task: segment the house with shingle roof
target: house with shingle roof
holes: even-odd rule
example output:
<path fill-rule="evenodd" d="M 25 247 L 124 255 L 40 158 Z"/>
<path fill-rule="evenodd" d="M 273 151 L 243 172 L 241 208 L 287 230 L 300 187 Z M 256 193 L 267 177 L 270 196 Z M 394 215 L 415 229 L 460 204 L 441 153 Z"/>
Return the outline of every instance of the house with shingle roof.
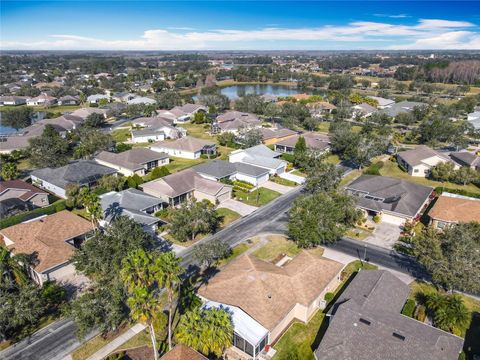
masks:
<path fill-rule="evenodd" d="M 100 164 L 110 167 L 116 170 L 120 173 L 126 176 L 132 176 L 136 174 L 143 177 L 148 172 L 157 167 L 164 166 L 169 163 L 169 158 L 167 153 L 156 152 L 146 148 L 134 148 L 125 152 L 117 153 L 102 151 L 95 157 L 95 161 Z"/>
<path fill-rule="evenodd" d="M 101 226 L 105 226 L 121 216 L 126 216 L 138 223 L 148 232 L 154 233 L 160 220 L 160 219 L 154 216 L 156 212 L 162 209 L 162 200 L 139 190 L 130 188 L 119 192 L 112 191 L 101 195 L 99 197 L 104 216 L 100 223 Z"/>
<path fill-rule="evenodd" d="M 99 114 L 107 118 L 107 114 L 108 110 L 107 109 L 93 108 L 87 107 L 89 108 L 81 108 L 74 111 L 70 113 L 70 115 L 77 116 L 85 120 L 88 116 L 94 113 Z"/>
<path fill-rule="evenodd" d="M 430 210 L 428 214 L 431 220 L 431 225 L 438 229 L 443 229 L 445 226 L 450 225 L 475 221 L 480 223 L 480 199 L 444 192 L 438 198 Z"/>
<path fill-rule="evenodd" d="M 0 106 L 14 106 L 26 104 L 26 97 L 22 96 L 0 96 Z"/>
<path fill-rule="evenodd" d="M 57 98 L 51 96 L 45 93 L 42 93 L 41 95 L 27 99 L 27 103 L 26 101 L 27 106 L 49 106 L 53 105 L 57 103 Z"/>
<path fill-rule="evenodd" d="M 301 135 L 305 140 L 306 146 L 308 150 L 314 151 L 320 153 L 324 153 L 330 150 L 330 140 L 328 135 L 320 133 L 312 132 L 306 132 L 306 133 L 294 135 L 285 139 L 280 139 L 274 143 L 274 150 L 281 153 L 286 153 L 293 154 L 296 144 Z"/>
<path fill-rule="evenodd" d="M 212 133 L 220 133 L 231 132 L 237 134 L 242 129 L 252 129 L 261 127 L 261 122 L 256 115 L 249 113 L 242 112 L 238 111 L 229 111 L 216 117 L 215 121 L 212 125 Z"/>
<path fill-rule="evenodd" d="M 49 205 L 48 193 L 22 180 L 16 179 L 18 180 L 0 181 L 0 204 L 2 217 L 8 215 L 8 211 L 4 212 L 8 207 L 9 203 L 11 205 L 15 203 L 19 204 L 21 203 L 27 205 L 22 208 L 28 209 L 36 207 L 44 207 Z"/>
<path fill-rule="evenodd" d="M 449 154 L 450 158 L 456 163 L 457 163 L 462 166 L 470 167 L 472 169 L 476 170 L 480 170 L 480 156 L 478 156 L 472 152 L 466 151 L 462 151 L 460 152 L 453 152 Z"/>
<path fill-rule="evenodd" d="M 89 187 L 97 185 L 99 179 L 106 175 L 113 175 L 117 173 L 115 169 L 102 165 L 92 160 L 78 160 L 70 163 L 64 166 L 56 168 L 46 168 L 34 170 L 31 174 L 32 184 L 48 191 L 62 198 L 66 199 L 66 189 L 69 184 L 76 184 Z"/>
<path fill-rule="evenodd" d="M 154 151 L 158 152 L 162 152 L 166 153 L 171 156 L 189 159 L 199 159 L 201 155 L 216 155 L 216 144 L 213 142 L 196 138 L 190 136 L 186 136 L 173 141 L 162 141 L 152 144 L 149 148 Z"/>
<path fill-rule="evenodd" d="M 333 291 L 340 282 L 339 275 L 343 265 L 335 261 L 327 259 L 309 251 L 303 251 L 294 258 L 280 266 L 261 260 L 250 254 L 240 256 L 228 264 L 199 288 L 198 295 L 206 302 L 205 307 L 222 307 L 233 313 L 234 333 L 233 345 L 254 358 L 263 351 L 266 345 L 275 342 L 294 320 L 306 323 L 317 309 L 324 307 L 323 299 L 326 292 Z"/>
<path fill-rule="evenodd" d="M 177 344 L 174 348 L 163 355 L 159 360 L 209 360 L 205 356 L 187 346 L 181 344 Z"/>
<path fill-rule="evenodd" d="M 183 128 L 178 128 L 173 125 L 173 121 L 169 119 L 158 116 L 154 117 L 143 117 L 135 119 L 132 124 L 138 127 L 142 127 L 142 129 L 132 129 L 131 133 L 132 141 L 136 143 L 155 142 L 162 141 L 166 139 L 176 139 L 182 137 L 184 134 Z"/>
<path fill-rule="evenodd" d="M 31 275 L 36 282 L 41 285 L 48 280 L 53 280 L 62 281 L 76 272 L 73 264 L 70 264 L 70 259 L 74 252 L 75 248 L 79 246 L 93 229 L 92 223 L 66 210 L 62 211 L 51 215 L 41 217 L 0 230 L 0 234 L 6 247 L 10 249 L 16 254 L 22 253 L 35 255 L 36 260 L 35 264 L 31 268 Z"/>
<path fill-rule="evenodd" d="M 269 180 L 269 170 L 267 169 L 243 163 L 233 163 L 221 160 L 212 160 L 192 167 L 198 174 L 207 179 L 216 181 L 227 180 L 238 180 L 247 182 L 255 186 L 257 186 Z"/>
<path fill-rule="evenodd" d="M 66 95 L 67 96 L 60 97 L 58 100 L 58 105 L 78 105 L 80 101 L 79 99 L 80 98 L 76 96 Z"/>
<path fill-rule="evenodd" d="M 193 198 L 199 201 L 208 200 L 213 204 L 220 203 L 231 198 L 232 188 L 231 186 L 202 177 L 192 169 L 185 169 L 185 170 L 145 183 L 140 186 L 144 192 L 161 199 L 166 204 L 172 206 L 176 206 Z"/>
<path fill-rule="evenodd" d="M 354 195 L 357 199 L 357 207 L 373 215 L 380 214 L 382 217 L 382 221 L 387 221 L 393 223 L 403 224 L 407 220 L 418 219 L 421 213 L 427 206 L 431 199 L 432 188 L 396 178 L 370 175 L 362 175 L 344 188 L 348 194 Z"/>
<path fill-rule="evenodd" d="M 245 149 L 241 149 L 233 151 L 229 155 L 229 161 L 233 163 L 237 163 L 238 162 L 255 166 L 263 168 L 268 170 L 271 175 L 278 175 L 284 173 L 286 169 L 287 163 L 284 161 L 277 158 L 282 154 L 271 150 L 265 145 L 261 144 L 256 146 Z"/>
<path fill-rule="evenodd" d="M 464 340 L 459 337 L 401 314 L 402 309 L 410 293 L 410 288 L 387 270 L 365 270 L 358 273 L 335 302 L 328 315 L 328 326 L 314 354 L 316 360 L 401 360 L 457 360 L 462 349 Z"/>
<path fill-rule="evenodd" d="M 448 156 L 438 152 L 424 145 L 420 145 L 414 149 L 400 152 L 397 153 L 397 163 L 406 170 L 409 175 L 419 177 L 426 177 L 430 174 L 431 168 L 440 163 L 444 163 L 452 160 Z"/>
<path fill-rule="evenodd" d="M 267 128 L 263 128 L 263 127 L 259 129 L 259 131 L 262 135 L 262 143 L 265 145 L 270 145 L 282 140 L 285 140 L 289 138 L 293 137 L 298 134 L 298 132 L 287 128 L 273 129 Z"/>

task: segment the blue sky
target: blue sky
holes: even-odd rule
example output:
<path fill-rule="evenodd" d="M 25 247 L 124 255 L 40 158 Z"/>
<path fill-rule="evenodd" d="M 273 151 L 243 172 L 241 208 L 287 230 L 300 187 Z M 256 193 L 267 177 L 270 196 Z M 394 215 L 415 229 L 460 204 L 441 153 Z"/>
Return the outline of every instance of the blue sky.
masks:
<path fill-rule="evenodd" d="M 78 1 L 1 1 L 0 49 L 101 50 L 143 50 L 292 49 L 326 50 L 331 49 L 480 49 L 480 3 L 475 1 L 463 2 L 434 1 L 422 2 L 366 1 L 304 2 L 272 1 L 268 2 L 206 1 L 187 2 L 123 1 L 98 1 L 94 2 Z"/>

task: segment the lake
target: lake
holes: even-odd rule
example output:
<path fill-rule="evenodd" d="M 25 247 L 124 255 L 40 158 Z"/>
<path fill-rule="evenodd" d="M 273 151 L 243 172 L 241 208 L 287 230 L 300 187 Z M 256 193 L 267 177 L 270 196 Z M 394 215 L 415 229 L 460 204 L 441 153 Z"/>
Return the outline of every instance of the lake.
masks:
<path fill-rule="evenodd" d="M 226 95 L 229 99 L 234 100 L 247 94 L 265 95 L 265 94 L 283 97 L 290 96 L 302 92 L 294 86 L 290 86 L 270 84 L 257 84 L 255 85 L 236 85 L 224 87 L 220 90 L 221 94 Z"/>
<path fill-rule="evenodd" d="M 7 135 L 16 133 L 17 131 L 16 129 L 6 126 L 3 125 L 1 121 L 2 116 L 2 112 L 0 110 L 0 135 Z M 45 112 L 34 112 L 34 115 L 32 120 L 32 124 L 36 122 L 37 121 L 44 119 L 44 118 L 46 114 Z"/>

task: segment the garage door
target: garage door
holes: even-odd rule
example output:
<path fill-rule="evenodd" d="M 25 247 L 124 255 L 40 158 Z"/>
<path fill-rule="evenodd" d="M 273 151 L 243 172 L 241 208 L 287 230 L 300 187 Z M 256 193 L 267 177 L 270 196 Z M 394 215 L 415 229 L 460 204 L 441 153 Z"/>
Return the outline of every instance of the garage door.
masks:
<path fill-rule="evenodd" d="M 388 214 L 382 214 L 382 218 L 381 221 L 384 222 L 393 224 L 398 225 L 403 225 L 406 219 Z"/>

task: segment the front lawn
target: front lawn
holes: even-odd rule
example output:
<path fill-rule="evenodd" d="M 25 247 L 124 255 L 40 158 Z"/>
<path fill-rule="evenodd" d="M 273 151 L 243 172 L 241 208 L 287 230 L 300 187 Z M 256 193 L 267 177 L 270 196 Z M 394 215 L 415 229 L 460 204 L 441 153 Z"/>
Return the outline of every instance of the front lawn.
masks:
<path fill-rule="evenodd" d="M 344 176 L 340 182 L 340 187 L 344 186 L 348 184 L 354 180 L 362 174 L 362 171 L 358 170 L 352 170 L 348 175 Z"/>
<path fill-rule="evenodd" d="M 239 190 L 234 190 L 234 194 L 237 200 L 244 202 L 246 204 L 253 206 L 262 206 L 268 203 L 281 195 L 281 194 L 275 191 L 265 188 L 259 188 L 251 192 L 246 192 Z"/>
<path fill-rule="evenodd" d="M 118 331 L 111 333 L 107 334 L 107 336 L 98 335 L 90 340 L 84 343 L 71 354 L 73 360 L 82 360 L 86 359 L 105 346 L 116 338 L 124 333 L 129 329 L 129 325 L 123 325 Z"/>
<path fill-rule="evenodd" d="M 397 163 L 390 160 L 385 160 L 382 168 L 379 170 L 381 175 L 403 179 L 408 181 L 435 188 L 436 187 L 442 187 L 463 190 L 480 194 L 480 188 L 472 184 L 464 185 L 457 184 L 448 182 L 440 182 L 421 177 L 414 177 L 403 171 L 398 167 Z"/>
<path fill-rule="evenodd" d="M 220 260 L 217 266 L 219 268 L 224 266 L 232 261 L 244 253 L 254 245 L 258 242 L 258 238 L 254 238 L 249 242 L 244 242 L 232 248 L 232 253 L 227 258 Z"/>
<path fill-rule="evenodd" d="M 112 131 L 112 136 L 115 142 L 124 142 L 131 138 L 131 133 L 130 129 L 124 128 L 126 129 L 119 129 Z"/>
<path fill-rule="evenodd" d="M 280 176 L 271 176 L 269 180 L 275 183 L 286 186 L 293 187 L 297 186 L 297 184 L 293 181 L 279 177 Z"/>
<path fill-rule="evenodd" d="M 187 159 L 175 157 L 170 157 L 170 162 L 166 167 L 170 172 L 171 173 L 177 172 L 193 166 L 204 162 L 208 160 L 204 159 Z"/>
<path fill-rule="evenodd" d="M 360 229 L 360 228 L 355 227 L 348 230 L 347 231 L 345 235 L 350 238 L 361 241 L 365 240 L 368 237 L 373 233 L 364 229 Z"/>
<path fill-rule="evenodd" d="M 219 215 L 223 217 L 222 223 L 221 223 L 220 227 L 223 228 L 227 226 L 232 222 L 240 218 L 242 216 L 236 212 L 226 208 L 218 208 L 216 211 Z"/>
<path fill-rule="evenodd" d="M 270 235 L 266 244 L 257 250 L 253 252 L 254 256 L 262 260 L 270 262 L 279 260 L 280 255 L 286 255 L 290 257 L 294 257 L 301 251 L 296 244 L 296 243 L 291 240 L 288 240 L 285 236 L 277 235 Z"/>

